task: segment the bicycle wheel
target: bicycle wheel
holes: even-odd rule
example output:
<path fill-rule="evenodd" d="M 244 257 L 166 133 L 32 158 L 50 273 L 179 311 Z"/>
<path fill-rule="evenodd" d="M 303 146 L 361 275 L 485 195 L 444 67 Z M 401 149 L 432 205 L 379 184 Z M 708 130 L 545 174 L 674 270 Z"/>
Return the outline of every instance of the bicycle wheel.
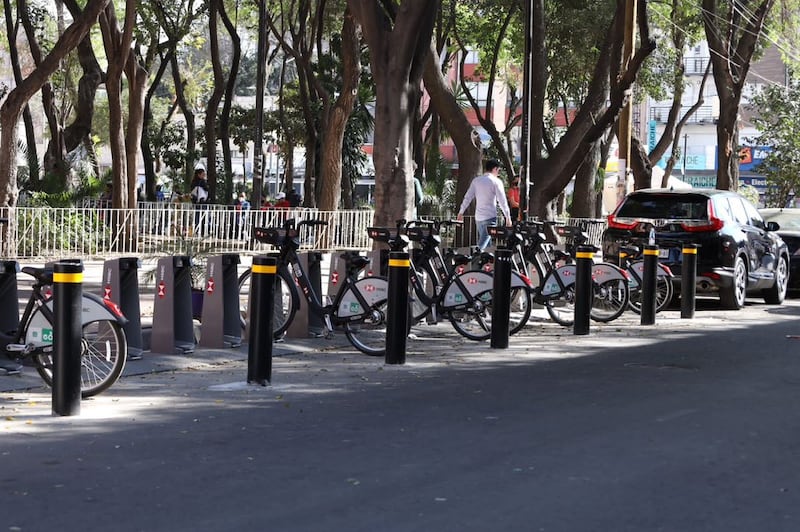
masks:
<path fill-rule="evenodd" d="M 565 327 L 570 327 L 574 325 L 575 299 L 575 292 L 574 283 L 564 287 L 563 292 L 557 295 L 550 296 L 545 301 L 545 306 L 549 315 L 553 321 Z"/>
<path fill-rule="evenodd" d="M 289 327 L 297 311 L 297 304 L 298 299 L 293 292 L 294 281 L 286 269 L 279 269 L 275 277 L 273 321 L 273 335 L 275 339 L 280 339 Z M 250 299 L 251 270 L 247 269 L 240 277 L 239 282 L 240 319 L 243 329 L 248 325 L 249 298 Z"/>
<path fill-rule="evenodd" d="M 598 322 L 608 322 L 612 321 L 620 316 L 628 305 L 629 297 L 628 284 L 627 280 L 621 279 L 611 279 L 600 283 L 592 282 L 593 294 L 593 299 L 590 314 L 591 319 Z"/>
<path fill-rule="evenodd" d="M 386 321 L 388 301 L 385 297 L 388 289 L 388 281 L 380 277 L 369 277 L 358 280 L 355 286 L 359 287 L 360 292 L 367 300 L 369 308 L 363 311 L 360 304 L 354 294 L 349 294 L 353 288 L 348 288 L 341 298 L 352 312 L 359 314 L 360 318 L 356 320 L 344 322 L 345 335 L 354 347 L 365 354 L 371 356 L 384 356 L 386 348 L 386 331 L 387 325 Z M 372 300 L 371 294 L 384 294 L 383 298 Z M 375 284 L 382 284 L 382 288 L 375 289 Z"/>
<path fill-rule="evenodd" d="M 473 295 L 474 299 L 470 305 L 463 309 L 448 311 L 448 317 L 452 325 L 457 332 L 468 339 L 476 341 L 480 341 L 488 339 L 491 335 L 491 313 L 492 291 L 487 291 L 479 294 Z"/>
<path fill-rule="evenodd" d="M 432 273 L 431 267 L 427 264 L 418 271 L 421 285 L 427 297 L 432 300 L 435 298 L 436 290 L 438 283 L 438 277 Z M 414 290 L 413 286 L 410 285 L 409 290 L 411 313 L 413 323 L 417 323 L 421 321 L 427 316 L 431 309 L 431 307 L 425 304 L 417 295 Z"/>
<path fill-rule="evenodd" d="M 668 305 L 672 299 L 674 288 L 670 278 L 665 276 L 657 276 L 655 291 L 656 307 L 656 312 L 659 312 Z M 642 294 L 641 286 L 630 287 L 629 307 L 637 314 L 641 314 Z"/>
<path fill-rule="evenodd" d="M 96 395 L 106 390 L 118 380 L 124 368 L 127 355 L 127 344 L 123 328 L 118 322 L 110 320 L 100 320 L 83 325 L 81 343 L 81 397 L 86 398 Z M 51 354 L 41 354 L 33 357 L 37 371 L 48 386 L 52 386 L 53 380 L 53 362 Z"/>

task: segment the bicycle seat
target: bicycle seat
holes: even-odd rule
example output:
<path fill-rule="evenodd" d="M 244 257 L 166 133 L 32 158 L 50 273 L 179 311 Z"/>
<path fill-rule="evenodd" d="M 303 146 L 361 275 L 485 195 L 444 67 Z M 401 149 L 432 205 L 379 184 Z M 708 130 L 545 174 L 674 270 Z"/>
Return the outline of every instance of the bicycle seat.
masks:
<path fill-rule="evenodd" d="M 619 254 L 622 255 L 623 253 L 627 256 L 631 256 L 634 257 L 638 256 L 640 252 L 640 248 L 636 246 L 631 245 L 629 246 L 621 246 L 619 249 Z"/>
<path fill-rule="evenodd" d="M 463 254 L 454 254 L 452 257 L 452 261 L 455 266 L 461 266 L 469 264 L 471 261 L 471 257 Z"/>
<path fill-rule="evenodd" d="M 21 271 L 35 278 L 39 282 L 43 284 L 52 284 L 53 280 L 53 270 L 48 268 L 40 268 L 27 266 L 23 267 Z"/>

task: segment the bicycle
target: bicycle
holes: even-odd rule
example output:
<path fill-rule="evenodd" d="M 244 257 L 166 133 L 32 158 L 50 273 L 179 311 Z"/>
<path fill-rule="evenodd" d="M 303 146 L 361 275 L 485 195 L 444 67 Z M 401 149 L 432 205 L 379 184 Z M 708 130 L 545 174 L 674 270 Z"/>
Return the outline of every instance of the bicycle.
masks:
<path fill-rule="evenodd" d="M 301 227 L 327 226 L 327 222 L 322 220 L 305 220 L 298 222 L 293 218 L 289 218 L 279 227 L 255 227 L 253 233 L 254 238 L 260 242 L 277 247 L 277 273 L 275 277 L 273 332 L 275 340 L 280 339 L 289 327 L 301 303 L 300 291 L 311 313 L 322 318 L 328 335 L 337 327 L 343 328 L 346 336 L 352 345 L 362 353 L 372 356 L 383 356 L 385 352 L 386 330 L 386 312 L 388 304 L 388 280 L 379 276 L 357 277 L 371 261 L 366 257 L 349 254 L 342 255 L 346 262 L 346 275 L 331 303 L 324 305 L 308 278 L 297 253 L 300 247 L 299 235 Z M 239 290 L 242 316 L 246 324 L 251 269 L 247 269 L 239 278 Z"/>
<path fill-rule="evenodd" d="M 368 235 L 375 240 L 387 244 L 391 251 L 404 251 L 412 241 L 420 244 L 420 248 L 413 250 L 409 271 L 410 290 L 412 294 L 411 313 L 415 324 L 431 314 L 436 321 L 438 315 L 445 315 L 458 333 L 471 340 L 480 341 L 488 339 L 491 335 L 493 277 L 491 273 L 480 270 L 464 270 L 460 267 L 470 263 L 470 257 L 456 254 L 451 256 L 456 268 L 448 269 L 439 247 L 441 241 L 439 231 L 443 225 L 456 225 L 462 222 L 422 220 L 410 221 L 398 220 L 394 236 L 388 228 L 368 228 Z M 509 335 L 518 332 L 526 323 L 531 311 L 527 294 L 528 287 L 524 279 L 514 272 L 511 283 L 511 309 L 509 325 Z"/>
<path fill-rule="evenodd" d="M 563 326 L 572 326 L 574 322 L 575 284 L 576 267 L 570 254 L 552 248 L 541 230 L 547 222 L 528 221 L 516 224 L 511 228 L 492 227 L 489 233 L 496 237 L 505 239 L 506 248 L 515 250 L 514 265 L 521 274 L 530 281 L 531 291 L 530 295 L 534 303 L 544 306 L 552 320 Z M 629 297 L 628 282 L 625 272 L 614 264 L 598 263 L 592 267 L 592 306 L 590 316 L 594 321 L 609 322 L 619 317 L 627 306 Z M 589 239 L 579 228 L 568 226 L 558 226 L 556 231 L 563 236 L 568 236 L 577 244 L 584 244 Z"/>
<path fill-rule="evenodd" d="M 81 377 L 81 397 L 86 398 L 96 395 L 106 390 L 118 380 L 124 368 L 127 355 L 127 341 L 122 327 L 127 321 L 116 304 L 91 293 L 82 293 Z M 31 293 L 16 331 L 0 332 L 0 350 L 12 359 L 31 359 L 38 373 L 49 387 L 53 384 L 53 334 L 54 314 L 52 297 L 49 290 L 53 282 L 53 268 L 24 267 L 21 271 L 33 277 L 35 281 L 31 288 Z"/>
<path fill-rule="evenodd" d="M 642 289 L 644 269 L 644 261 L 641 257 L 641 249 L 636 246 L 621 246 L 619 252 L 620 265 L 629 275 L 629 289 L 630 295 L 629 306 L 633 312 L 640 314 L 642 302 Z M 656 306 L 655 312 L 659 312 L 671 302 L 674 292 L 672 280 L 673 275 L 671 270 L 663 264 L 657 263 L 655 292 Z"/>

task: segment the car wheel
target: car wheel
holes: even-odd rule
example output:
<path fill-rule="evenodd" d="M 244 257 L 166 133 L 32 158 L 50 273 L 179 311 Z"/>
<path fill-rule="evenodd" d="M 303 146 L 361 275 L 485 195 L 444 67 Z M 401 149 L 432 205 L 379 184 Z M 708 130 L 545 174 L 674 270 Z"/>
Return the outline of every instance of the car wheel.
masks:
<path fill-rule="evenodd" d="M 734 266 L 733 281 L 730 287 L 724 288 L 720 290 L 720 300 L 723 308 L 733 310 L 738 310 L 744 307 L 746 295 L 747 281 L 747 270 L 744 262 L 741 257 L 737 257 Z"/>
<path fill-rule="evenodd" d="M 775 277 L 773 286 L 763 291 L 763 295 L 764 299 L 767 304 L 781 304 L 785 299 L 788 287 L 788 281 L 789 273 L 788 262 L 785 256 L 780 256 L 778 260 L 775 271 Z"/>

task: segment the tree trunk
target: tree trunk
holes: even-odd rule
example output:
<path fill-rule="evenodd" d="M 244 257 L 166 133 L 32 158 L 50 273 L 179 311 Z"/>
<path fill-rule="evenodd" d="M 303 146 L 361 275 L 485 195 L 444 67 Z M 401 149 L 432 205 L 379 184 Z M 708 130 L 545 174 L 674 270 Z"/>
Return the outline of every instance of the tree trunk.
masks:
<path fill-rule="evenodd" d="M 444 77 L 433 42 L 425 64 L 424 77 L 425 87 L 430 97 L 431 104 L 439 116 L 439 121 L 442 127 L 447 131 L 454 143 L 458 154 L 459 167 L 456 191 L 457 205 L 460 203 L 466 192 L 472 179 L 481 172 L 481 163 L 482 153 L 479 136 L 469 122 L 460 105 Z M 474 205 L 471 205 L 470 212 L 474 212 Z"/>
<path fill-rule="evenodd" d="M 92 27 L 109 0 L 89 0 L 81 16 L 74 18 L 73 22 L 59 38 L 48 55 L 28 76 L 25 80 L 8 93 L 5 101 L 0 108 L 0 207 L 15 206 L 17 198 L 17 169 L 16 165 L 17 149 L 17 123 L 23 108 L 34 94 L 41 88 L 60 65 L 61 60 L 79 43 Z"/>
<path fill-rule="evenodd" d="M 355 106 L 361 66 L 360 59 L 359 41 L 355 22 L 348 8 L 345 13 L 342 29 L 342 58 L 343 62 L 342 83 L 340 94 L 335 103 L 331 108 L 326 121 L 326 129 L 323 136 L 322 151 L 321 180 L 324 185 L 321 191 L 318 205 L 320 210 L 327 211 L 334 211 L 338 209 L 340 199 L 342 195 L 342 149 L 344 136 L 348 120 Z"/>
<path fill-rule="evenodd" d="M 77 48 L 79 62 L 82 68 L 83 73 L 79 81 L 76 107 L 73 121 L 64 130 L 64 140 L 67 152 L 71 152 L 83 144 L 91 135 L 94 112 L 95 98 L 98 88 L 103 82 L 103 73 L 92 49 L 91 41 L 88 37 L 83 39 Z"/>
<path fill-rule="evenodd" d="M 233 184 L 232 155 L 230 145 L 230 115 L 234 97 L 234 92 L 241 55 L 241 41 L 235 27 L 227 14 L 224 1 L 220 5 L 220 16 L 231 40 L 233 54 L 231 59 L 230 68 L 225 88 L 225 97 L 222 112 L 219 121 L 219 127 L 220 139 L 222 144 L 224 176 L 222 195 L 220 199 L 222 203 L 228 204 L 232 201 L 233 193 Z"/>
<path fill-rule="evenodd" d="M 141 143 L 142 133 L 144 126 L 144 109 L 147 90 L 148 72 L 137 60 L 135 54 L 131 50 L 126 69 L 129 91 L 128 108 L 128 121 L 125 141 L 127 162 L 127 170 L 129 177 L 129 189 L 128 208 L 135 209 L 138 203 L 138 172 L 137 167 L 138 151 Z"/>
<path fill-rule="evenodd" d="M 205 122 L 206 162 L 209 190 L 209 201 L 218 201 L 216 193 L 218 178 L 217 174 L 216 155 L 217 141 L 216 130 L 217 112 L 225 90 L 224 81 L 225 81 L 221 63 L 217 20 L 220 9 L 221 0 L 211 0 L 209 7 L 209 30 L 211 59 L 213 70 L 214 88 L 207 104 Z"/>
<path fill-rule="evenodd" d="M 602 139 L 598 139 L 593 143 L 590 146 L 583 163 L 579 168 L 575 175 L 575 181 L 570 212 L 571 217 L 578 218 L 591 218 L 595 211 L 597 191 L 598 170 L 601 157 L 601 145 Z"/>
<path fill-rule="evenodd" d="M 376 172 L 375 209 L 374 224 L 382 226 L 393 226 L 397 219 L 410 218 L 413 212 L 413 173 L 411 169 L 412 155 L 410 114 L 415 106 L 411 99 L 418 95 L 424 62 L 429 51 L 435 18 L 440 5 L 440 0 L 417 1 L 403 0 L 392 12 L 384 11 L 384 5 L 373 0 L 348 0 L 348 4 L 362 27 L 364 38 L 368 45 L 376 86 L 375 139 L 373 157 Z"/>
<path fill-rule="evenodd" d="M 184 173 L 184 182 L 182 188 L 183 192 L 188 193 L 193 174 L 194 167 L 196 163 L 196 123 L 195 116 L 186 99 L 184 88 L 185 84 L 181 77 L 177 57 L 174 53 L 170 63 L 176 94 L 176 99 L 186 122 L 186 155 Z"/>

